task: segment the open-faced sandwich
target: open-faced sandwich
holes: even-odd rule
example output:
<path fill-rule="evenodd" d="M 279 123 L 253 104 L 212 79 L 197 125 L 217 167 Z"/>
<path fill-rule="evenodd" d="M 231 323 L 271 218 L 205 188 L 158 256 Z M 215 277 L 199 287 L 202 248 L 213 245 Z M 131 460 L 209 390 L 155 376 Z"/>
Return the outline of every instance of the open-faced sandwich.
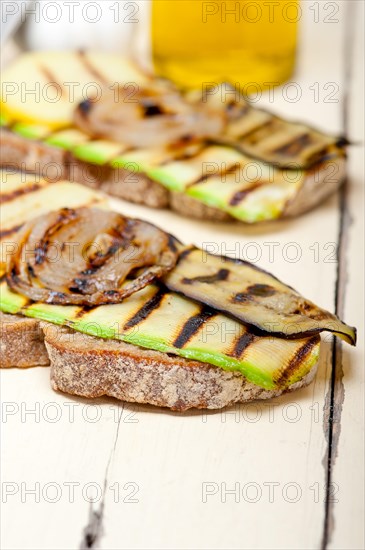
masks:
<path fill-rule="evenodd" d="M 346 140 L 328 135 L 302 124 L 289 122 L 253 106 L 234 89 L 224 84 L 198 91 L 188 92 L 179 91 L 171 83 L 157 79 L 143 73 L 122 58 L 106 54 L 41 52 L 25 54 L 4 72 L 1 129 L 2 165 L 32 171 L 52 179 L 66 179 L 88 185 L 124 199 L 154 207 L 169 207 L 187 216 L 216 220 L 237 220 L 250 223 L 297 215 L 313 207 L 338 188 L 344 179 Z"/>
<path fill-rule="evenodd" d="M 72 184 L 25 181 L 21 183 L 12 176 L 2 187 L 1 202 L 2 267 L 1 298 L 2 361 L 4 366 L 27 366 L 51 363 L 52 388 L 89 398 L 105 395 L 128 401 L 153 404 L 179 410 L 191 408 L 219 408 L 233 403 L 276 396 L 308 384 L 315 375 L 320 347 L 320 332 L 330 331 L 349 343 L 355 345 L 356 331 L 332 314 L 320 308 L 268 273 L 243 260 L 212 255 L 194 246 L 187 246 L 170 234 L 147 222 L 126 217 L 110 210 L 97 194 L 81 186 L 72 194 Z"/>

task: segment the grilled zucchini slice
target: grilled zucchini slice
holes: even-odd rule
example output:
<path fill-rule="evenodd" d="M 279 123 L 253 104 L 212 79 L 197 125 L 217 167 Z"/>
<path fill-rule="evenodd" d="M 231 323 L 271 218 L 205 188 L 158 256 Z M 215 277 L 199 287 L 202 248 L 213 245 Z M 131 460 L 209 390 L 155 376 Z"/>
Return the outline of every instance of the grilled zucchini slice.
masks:
<path fill-rule="evenodd" d="M 242 374 L 251 382 L 266 389 L 284 389 L 299 380 L 308 373 L 318 360 L 320 343 L 319 335 L 290 340 L 256 334 L 243 324 L 193 301 L 176 294 L 152 285 L 136 293 L 120 304 L 95 307 L 91 309 L 74 306 L 61 306 L 30 302 L 25 297 L 11 291 L 4 281 L 0 286 L 0 308 L 3 312 L 23 315 L 51 322 L 55 324 L 68 326 L 77 331 L 97 337 L 119 339 L 146 348 L 160 351 L 211 364 L 229 371 L 235 371 Z"/>

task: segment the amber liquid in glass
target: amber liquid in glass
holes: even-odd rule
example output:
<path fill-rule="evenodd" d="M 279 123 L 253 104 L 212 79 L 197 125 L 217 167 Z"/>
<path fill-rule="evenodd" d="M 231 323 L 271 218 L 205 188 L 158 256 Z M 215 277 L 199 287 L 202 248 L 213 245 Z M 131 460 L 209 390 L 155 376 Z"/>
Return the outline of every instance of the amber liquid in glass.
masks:
<path fill-rule="evenodd" d="M 171 79 L 181 86 L 190 88 L 199 86 L 205 82 L 218 82 L 227 81 L 245 88 L 250 82 L 264 89 L 281 83 L 288 79 L 292 73 L 295 61 L 299 7 L 299 1 L 277 0 L 210 1 L 200 0 L 152 0 L 152 46 L 154 66 L 158 74 Z"/>

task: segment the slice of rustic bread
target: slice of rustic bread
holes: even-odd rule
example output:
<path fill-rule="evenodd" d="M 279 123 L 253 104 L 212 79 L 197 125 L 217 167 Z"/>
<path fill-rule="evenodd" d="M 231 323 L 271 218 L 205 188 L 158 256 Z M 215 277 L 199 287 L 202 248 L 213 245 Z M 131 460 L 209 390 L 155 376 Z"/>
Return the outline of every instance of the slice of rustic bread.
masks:
<path fill-rule="evenodd" d="M 53 389 L 71 394 L 91 398 L 103 396 L 111 396 L 124 401 L 167 407 L 177 411 L 184 411 L 190 408 L 218 409 L 230 405 L 258 399 L 266 399 L 280 396 L 284 391 L 268 391 L 247 381 L 245 377 L 237 372 L 229 372 L 209 364 L 185 359 L 177 356 L 141 348 L 124 342 L 91 337 L 71 330 L 46 323 L 42 323 L 51 366 L 51 381 Z M 317 364 L 305 377 L 285 391 L 292 391 L 309 384 L 315 376 Z"/>
<path fill-rule="evenodd" d="M 152 180 L 143 174 L 130 172 L 124 169 L 116 169 L 106 166 L 99 166 L 77 160 L 70 154 L 58 148 L 24 138 L 6 129 L 0 129 L 0 145 L 2 149 L 0 165 L 33 172 L 52 180 L 63 179 L 83 184 L 128 201 L 143 204 L 155 208 L 164 208 L 168 207 L 184 216 L 206 220 L 221 221 L 235 221 L 230 215 L 214 207 L 208 206 L 197 200 L 184 194 L 171 192 L 158 183 Z M 282 216 L 287 217 L 297 216 L 311 209 L 333 193 L 344 182 L 346 161 L 344 157 L 335 157 L 327 163 L 309 170 L 302 186 L 294 198 L 288 202 Z"/>
<path fill-rule="evenodd" d="M 44 337 L 38 320 L 15 315 L 11 315 L 0 312 L 0 334 L 1 338 L 0 351 L 0 362 L 2 368 L 15 367 L 23 367 L 42 366 L 49 365 L 49 357 L 44 342 Z"/>
<path fill-rule="evenodd" d="M 0 326 L 1 342 L 0 355 L 2 367 L 26 367 L 51 365 L 51 383 L 53 388 L 69 394 L 92 398 L 103 396 L 110 396 L 124 401 L 150 404 L 182 411 L 192 408 L 218 409 L 233 404 L 259 399 L 267 399 L 279 396 L 283 391 L 268 391 L 247 381 L 244 376 L 236 372 L 229 372 L 209 364 L 185 359 L 177 356 L 138 347 L 121 341 L 96 338 L 48 323 L 41 323 L 37 320 L 19 316 L 0 313 Z M 314 366 L 304 378 L 284 391 L 293 391 L 309 384 L 315 375 L 318 366 Z"/>

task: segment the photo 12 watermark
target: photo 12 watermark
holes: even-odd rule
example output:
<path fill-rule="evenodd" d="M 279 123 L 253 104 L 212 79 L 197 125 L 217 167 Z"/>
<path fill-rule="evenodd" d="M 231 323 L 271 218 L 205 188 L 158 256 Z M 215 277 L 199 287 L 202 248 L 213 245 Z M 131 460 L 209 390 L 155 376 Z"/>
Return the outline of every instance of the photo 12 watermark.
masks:
<path fill-rule="evenodd" d="M 59 502 L 64 502 L 72 504 L 79 502 L 83 502 L 95 504 L 106 498 L 111 498 L 113 503 L 134 504 L 140 503 L 140 484 L 135 481 L 115 482 L 105 487 L 99 482 L 91 481 L 85 483 L 67 480 L 62 482 L 56 481 L 41 482 L 37 481 L 33 483 L 29 481 L 3 481 L 0 486 L 1 488 L 1 503 L 8 504 L 14 501 L 21 504 L 40 503 L 50 503 L 55 504 Z"/>
<path fill-rule="evenodd" d="M 338 498 L 339 492 L 339 485 L 334 482 L 331 483 L 329 492 L 326 485 L 318 482 L 305 486 L 301 483 L 294 481 L 283 482 L 275 481 L 265 481 L 261 482 L 255 481 L 240 482 L 242 481 L 229 482 L 223 481 L 219 482 L 211 481 L 204 481 L 201 486 L 201 497 L 202 503 L 207 504 L 214 502 L 219 502 L 222 504 L 254 504 L 266 502 L 272 504 L 283 502 L 290 504 L 295 504 L 305 500 L 318 504 L 328 501 L 334 503 L 339 502 Z"/>
<path fill-rule="evenodd" d="M 22 23 L 27 22 L 38 24 L 43 23 L 51 24 L 66 23 L 83 23 L 95 24 L 106 21 L 112 24 L 130 23 L 134 24 L 139 23 L 140 4 L 136 1 L 130 1 L 106 0 L 96 1 L 82 0 L 78 1 L 62 0 L 40 0 L 36 1 L 22 0 L 2 0 L 0 4 L 0 15 L 2 24 L 6 25 L 13 17 L 18 17 Z"/>

